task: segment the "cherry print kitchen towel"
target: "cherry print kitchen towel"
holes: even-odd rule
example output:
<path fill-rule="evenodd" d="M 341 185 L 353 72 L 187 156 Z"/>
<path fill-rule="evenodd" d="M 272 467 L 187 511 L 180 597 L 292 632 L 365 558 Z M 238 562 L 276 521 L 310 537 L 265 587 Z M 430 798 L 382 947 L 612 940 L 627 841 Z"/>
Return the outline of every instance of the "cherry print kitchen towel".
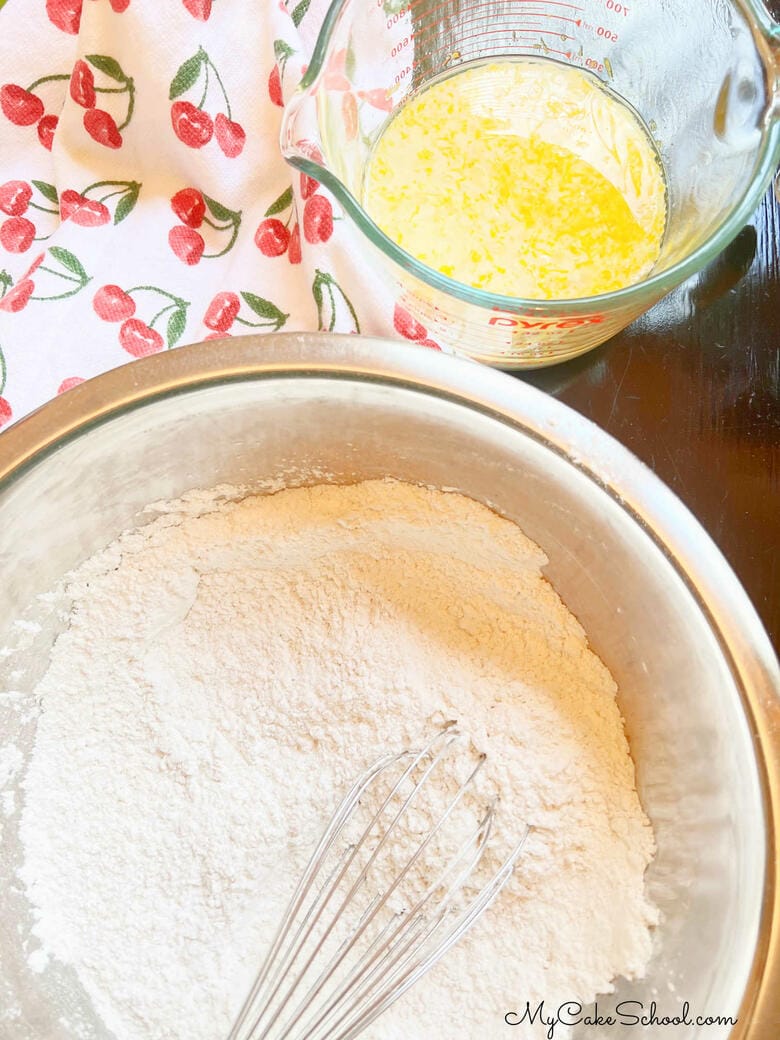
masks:
<path fill-rule="evenodd" d="M 426 346 L 436 346 L 364 265 L 360 238 L 317 182 L 297 173 L 281 159 L 278 141 L 283 104 L 295 88 L 314 43 L 328 0 L 188 0 L 10 0 L 0 11 L 0 426 L 88 378 L 132 359 L 202 339 L 281 330 L 320 330 L 402 336 Z"/>

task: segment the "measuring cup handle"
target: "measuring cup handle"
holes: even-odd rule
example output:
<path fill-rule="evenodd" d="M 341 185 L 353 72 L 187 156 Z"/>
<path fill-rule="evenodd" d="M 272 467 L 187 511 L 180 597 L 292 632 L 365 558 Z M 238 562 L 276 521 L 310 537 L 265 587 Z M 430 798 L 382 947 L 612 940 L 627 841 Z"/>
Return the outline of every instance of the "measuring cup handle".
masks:
<path fill-rule="evenodd" d="M 762 1 L 751 3 L 761 31 L 767 44 L 767 68 L 770 85 L 772 89 L 772 102 L 770 106 L 770 116 L 774 119 L 780 121 L 780 24 Z"/>

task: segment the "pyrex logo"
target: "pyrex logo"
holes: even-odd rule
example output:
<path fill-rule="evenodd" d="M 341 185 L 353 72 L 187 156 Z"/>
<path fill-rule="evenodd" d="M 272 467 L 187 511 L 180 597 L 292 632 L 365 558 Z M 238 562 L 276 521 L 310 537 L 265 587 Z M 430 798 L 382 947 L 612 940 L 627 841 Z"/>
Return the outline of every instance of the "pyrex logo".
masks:
<path fill-rule="evenodd" d="M 488 323 L 493 326 L 528 329 L 572 329 L 588 325 L 600 324 L 605 320 L 603 315 L 598 314 L 588 316 L 549 320 L 542 320 L 510 317 L 505 315 L 491 317 Z"/>

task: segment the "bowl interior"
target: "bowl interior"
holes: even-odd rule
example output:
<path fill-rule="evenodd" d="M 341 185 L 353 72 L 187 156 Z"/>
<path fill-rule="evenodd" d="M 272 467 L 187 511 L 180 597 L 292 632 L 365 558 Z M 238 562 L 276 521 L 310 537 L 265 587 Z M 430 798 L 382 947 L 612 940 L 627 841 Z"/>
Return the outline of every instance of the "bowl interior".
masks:
<path fill-rule="evenodd" d="M 36 598 L 73 567 L 125 529 L 148 521 L 147 504 L 225 482 L 257 490 L 327 481 L 346 482 L 387 476 L 461 491 L 519 524 L 548 554 L 547 577 L 582 623 L 594 648 L 614 674 L 636 764 L 640 795 L 655 828 L 659 852 L 648 874 L 649 891 L 663 914 L 655 936 L 655 952 L 646 980 L 620 983 L 614 999 L 656 1001 L 671 1014 L 687 999 L 694 1013 L 736 1015 L 752 963 L 760 917 L 766 840 L 753 747 L 738 688 L 710 624 L 672 562 L 615 497 L 535 433 L 451 398 L 397 383 L 277 372 L 182 392 L 130 409 L 60 445 L 0 489 L 0 554 L 5 589 L 0 606 L 0 643 L 19 647 L 0 662 L 1 689 L 18 693 L 0 704 L 3 750 L 15 744 L 11 784 L 20 780 L 36 727 L 29 693 L 45 667 L 46 653 L 63 619 Z M 8 903 L 0 918 L 0 1033 L 9 1040 L 105 1038 L 68 969 L 30 970 L 23 946 L 32 921 L 26 898 L 14 876 L 21 855 L 16 835 L 21 794 L 14 812 L 1 820 L 0 885 Z M 664 1028 L 667 1040 L 724 1040 L 729 1026 Z M 39 630 L 13 623 L 23 615 L 39 623 Z M 586 1033 L 590 1037 L 615 1035 L 607 1028 Z M 631 1036 L 656 1035 L 638 1025 Z"/>

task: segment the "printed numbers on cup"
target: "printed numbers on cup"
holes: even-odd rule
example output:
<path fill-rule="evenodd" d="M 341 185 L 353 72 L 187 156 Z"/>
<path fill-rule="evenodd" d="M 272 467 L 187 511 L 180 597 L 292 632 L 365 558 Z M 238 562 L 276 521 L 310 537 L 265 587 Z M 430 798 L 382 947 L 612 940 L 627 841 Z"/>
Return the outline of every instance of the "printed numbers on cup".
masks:
<path fill-rule="evenodd" d="M 597 36 L 604 38 L 613 42 L 618 42 L 618 34 L 604 26 L 598 26 L 596 29 Z"/>
<path fill-rule="evenodd" d="M 395 84 L 398 85 L 418 67 L 419 63 L 419 59 L 415 58 L 411 63 L 402 69 L 395 75 L 394 80 Z"/>
<path fill-rule="evenodd" d="M 629 13 L 629 9 L 622 3 L 617 0 L 606 0 L 605 7 L 609 10 L 613 11 L 617 14 L 621 14 L 627 17 Z"/>
<path fill-rule="evenodd" d="M 405 17 L 408 13 L 408 9 L 404 8 L 390 16 L 387 20 L 386 25 L 387 29 L 390 29 Z"/>

